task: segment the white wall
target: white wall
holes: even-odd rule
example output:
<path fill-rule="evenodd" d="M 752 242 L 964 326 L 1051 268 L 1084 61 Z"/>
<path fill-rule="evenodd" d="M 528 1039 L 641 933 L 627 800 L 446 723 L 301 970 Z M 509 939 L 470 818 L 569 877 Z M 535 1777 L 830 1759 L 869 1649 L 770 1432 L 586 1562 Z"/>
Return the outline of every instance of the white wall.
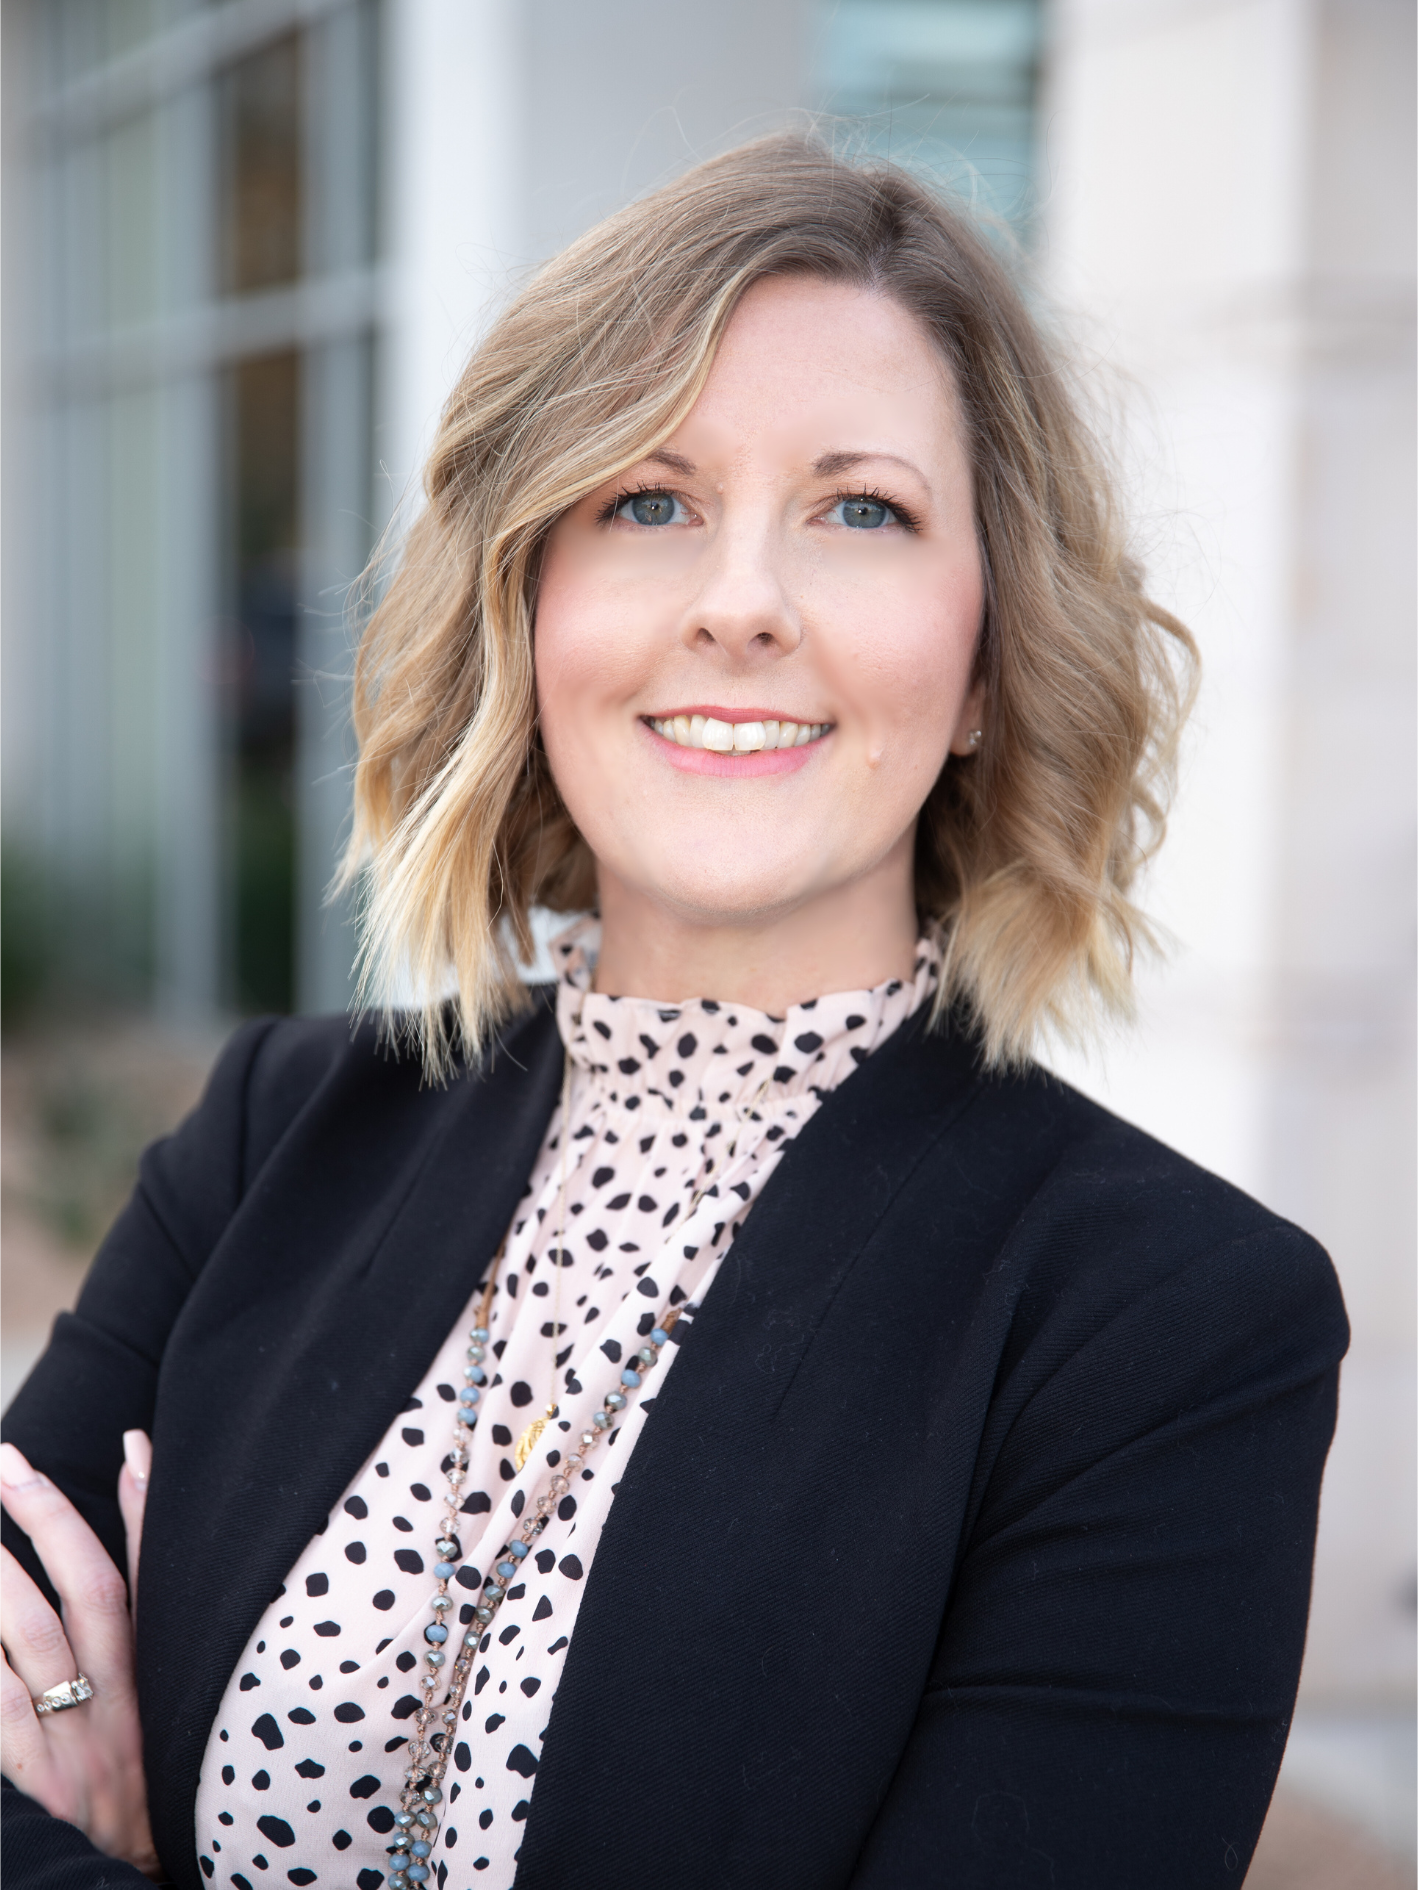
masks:
<path fill-rule="evenodd" d="M 1334 1254 L 1355 1330 L 1324 1498 L 1304 1696 L 1312 1703 L 1406 1697 L 1413 1675 L 1413 471 L 1413 9 L 1404 0 L 1060 0 L 1046 121 L 1049 285 L 1072 318 L 1089 381 L 1131 424 L 1126 456 L 1155 590 L 1195 628 L 1206 671 L 1172 836 L 1153 875 L 1148 902 L 1176 935 L 1172 961 L 1145 976 L 1143 1028 L 1100 1060 L 1054 1059 L 1076 1082 L 1313 1231 Z"/>

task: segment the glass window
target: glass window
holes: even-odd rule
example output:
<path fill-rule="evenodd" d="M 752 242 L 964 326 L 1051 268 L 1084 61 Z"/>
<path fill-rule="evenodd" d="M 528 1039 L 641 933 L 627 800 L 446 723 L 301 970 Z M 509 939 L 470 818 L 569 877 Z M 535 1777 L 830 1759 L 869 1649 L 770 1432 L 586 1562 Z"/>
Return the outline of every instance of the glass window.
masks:
<path fill-rule="evenodd" d="M 24 13 L 28 125 L 12 177 L 23 180 L 23 323 L 34 498 L 11 542 L 24 562 L 27 616 L 25 714 L 34 761 L 7 810 L 9 858 L 33 864 L 53 985 L 129 1000 L 151 995 L 173 1014 L 339 1007 L 348 997 L 350 931 L 322 902 L 337 857 L 349 788 L 339 736 L 347 721 L 349 657 L 342 604 L 368 553 L 374 512 L 371 434 L 378 305 L 374 255 L 379 0 L 330 0 L 315 9 L 221 0 L 221 31 L 210 31 L 203 0 L 48 0 Z"/>
<path fill-rule="evenodd" d="M 1035 109 L 1041 24 L 1039 0 L 833 0 L 819 15 L 819 96 L 825 112 L 845 121 L 870 150 L 940 179 L 991 216 L 1007 220 L 1020 234 L 1027 236 L 1034 205 Z"/>
<path fill-rule="evenodd" d="M 228 622 L 226 733 L 229 758 L 230 892 L 232 908 L 228 981 L 231 996 L 241 1011 L 286 1012 L 294 1006 L 295 713 L 294 696 L 300 547 L 299 460 L 301 356 L 290 350 L 239 363 L 230 373 L 229 413 L 232 505 L 231 590 L 237 613 Z"/>
<path fill-rule="evenodd" d="M 220 283 L 228 293 L 242 293 L 293 282 L 302 271 L 302 154 L 301 39 L 292 33 L 229 69 L 220 83 L 221 201 L 219 217 Z"/>

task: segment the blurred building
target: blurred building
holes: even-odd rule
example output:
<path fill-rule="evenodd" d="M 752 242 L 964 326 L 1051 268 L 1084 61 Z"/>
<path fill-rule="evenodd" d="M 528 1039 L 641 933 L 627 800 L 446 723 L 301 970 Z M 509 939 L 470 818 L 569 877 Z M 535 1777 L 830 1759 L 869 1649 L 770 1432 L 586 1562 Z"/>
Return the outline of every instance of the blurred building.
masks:
<path fill-rule="evenodd" d="M 1174 832 L 1151 889 L 1176 949 L 1145 981 L 1142 1027 L 1099 1060 L 1058 1059 L 1075 1080 L 1321 1235 L 1340 1264 L 1356 1333 L 1327 1491 L 1306 1691 L 1314 1709 L 1402 1718 L 1413 1678 L 1413 12 L 1404 0 L 722 0 L 716 7 L 469 0 L 10 0 L 4 12 L 6 354 L 4 724 L 7 955 L 64 989 L 108 991 L 186 1017 L 345 1004 L 353 946 L 348 914 L 323 904 L 349 807 L 347 592 L 384 525 L 408 503 L 437 411 L 490 307 L 537 262 L 604 213 L 703 155 L 796 116 L 944 177 L 1015 238 L 1118 445 L 1155 589 L 1197 628 L 1207 673 Z"/>
<path fill-rule="evenodd" d="M 1100 1060 L 1062 1062 L 1074 1079 L 1315 1233 L 1336 1258 L 1354 1331 L 1324 1495 L 1304 1688 L 1309 1711 L 1286 1762 L 1318 1790 L 1376 1805 L 1398 1779 L 1390 1840 L 1413 1853 L 1414 1463 L 1414 9 L 1397 0 L 1061 0 L 1052 17 L 1045 112 L 1046 281 L 1069 321 L 1086 377 L 1126 423 L 1122 455 L 1154 586 L 1196 629 L 1207 671 L 1171 833 L 1149 899 L 1177 941 L 1168 963 L 1145 977 L 1143 1028 Z M 1374 1715 L 1362 1733 L 1350 1716 L 1361 1703 Z"/>
<path fill-rule="evenodd" d="M 7 386 L 4 803 L 7 849 L 65 984 L 153 999 L 180 1015 L 342 1002 L 350 950 L 343 926 L 320 910 L 345 793 L 337 724 L 346 668 L 342 593 L 363 564 L 375 528 L 370 450 L 382 283 L 378 261 L 380 19 L 373 3 L 177 5 L 61 0 L 5 10 Z"/>
<path fill-rule="evenodd" d="M 16 0 L 5 9 L 7 322 L 5 821 L 14 926 L 33 925 L 61 982 L 154 1001 L 171 1015 L 344 1005 L 352 950 L 347 916 L 323 905 L 348 805 L 346 593 L 408 489 L 432 420 L 484 312 L 527 268 L 630 195 L 733 136 L 767 128 L 812 100 L 860 119 L 867 143 L 916 153 L 991 207 L 1028 221 L 1040 24 L 1035 0 L 846 0 L 822 13 L 803 0 L 661 8 L 650 31 L 636 9 L 427 0 Z"/>

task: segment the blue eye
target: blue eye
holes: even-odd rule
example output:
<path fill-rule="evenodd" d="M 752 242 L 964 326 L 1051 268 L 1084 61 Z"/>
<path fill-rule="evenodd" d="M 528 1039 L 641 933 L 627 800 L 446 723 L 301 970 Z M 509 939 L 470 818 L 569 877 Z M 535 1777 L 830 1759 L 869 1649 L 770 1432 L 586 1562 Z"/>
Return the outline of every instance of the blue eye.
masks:
<path fill-rule="evenodd" d="M 850 528 L 871 530 L 896 521 L 896 514 L 885 502 L 863 495 L 839 500 L 832 515 Z"/>
<path fill-rule="evenodd" d="M 615 510 L 615 517 L 627 518 L 642 526 L 657 527 L 683 521 L 683 510 L 677 498 L 670 492 L 658 490 L 647 490 L 629 495 L 618 503 Z"/>

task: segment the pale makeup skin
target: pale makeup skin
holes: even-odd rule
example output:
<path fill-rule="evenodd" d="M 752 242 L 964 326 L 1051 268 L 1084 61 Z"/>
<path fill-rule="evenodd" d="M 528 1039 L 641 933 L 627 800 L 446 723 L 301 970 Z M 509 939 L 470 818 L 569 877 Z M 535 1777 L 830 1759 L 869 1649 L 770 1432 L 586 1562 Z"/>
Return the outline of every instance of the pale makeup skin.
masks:
<path fill-rule="evenodd" d="M 889 298 L 801 279 L 758 284 L 735 312 L 701 400 L 660 452 L 581 502 L 551 532 L 536 619 L 537 678 L 544 740 L 558 786 L 596 858 L 603 925 L 600 989 L 672 1000 L 711 995 L 780 1014 L 794 1001 L 910 975 L 916 932 L 911 861 L 917 813 L 950 752 L 967 755 L 983 692 L 971 681 L 984 601 L 970 469 L 949 374 L 915 321 Z M 50 1811 L 79 1825 L 101 1849 L 160 1877 L 148 1824 L 127 1596 L 102 1544 L 60 1491 L 9 1443 L 0 1448 L 0 1501 L 28 1533 L 64 1600 L 62 1621 L 9 1552 L 1 1552 L 0 1710 L 8 1774 Z M 127 1432 L 119 1488 L 133 1592 L 151 1446 L 141 1432 Z M 95 1684 L 95 1699 L 66 1713 L 35 1717 L 30 1698 L 82 1671 Z"/>
<path fill-rule="evenodd" d="M 700 400 L 663 447 L 574 506 L 550 532 L 535 611 L 536 667 L 542 734 L 555 782 L 596 860 L 603 938 L 595 982 L 602 991 L 677 1001 L 707 995 L 780 1014 L 792 1003 L 909 974 L 918 930 L 912 883 L 916 817 L 949 754 L 965 755 L 983 703 L 974 669 L 985 598 L 970 465 L 951 374 L 918 322 L 893 299 L 863 289 L 802 278 L 770 278 L 752 287 L 734 313 Z"/>

